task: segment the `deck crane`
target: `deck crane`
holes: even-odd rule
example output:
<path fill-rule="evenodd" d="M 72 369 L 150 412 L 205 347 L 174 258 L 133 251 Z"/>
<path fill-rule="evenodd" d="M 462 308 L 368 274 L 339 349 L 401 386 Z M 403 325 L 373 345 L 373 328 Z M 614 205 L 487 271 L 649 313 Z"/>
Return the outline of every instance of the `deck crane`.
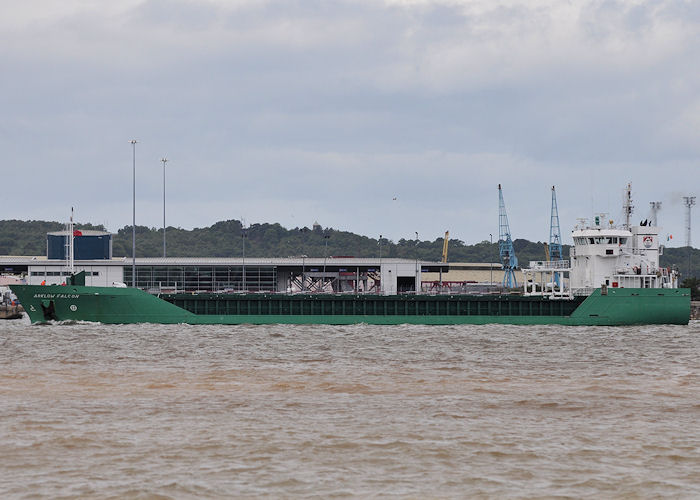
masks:
<path fill-rule="evenodd" d="M 508 220 L 503 197 L 501 185 L 498 185 L 499 197 L 499 252 L 504 271 L 503 286 L 509 288 L 515 288 L 518 286 L 514 271 L 518 264 L 518 260 L 515 254 L 510 232 Z"/>

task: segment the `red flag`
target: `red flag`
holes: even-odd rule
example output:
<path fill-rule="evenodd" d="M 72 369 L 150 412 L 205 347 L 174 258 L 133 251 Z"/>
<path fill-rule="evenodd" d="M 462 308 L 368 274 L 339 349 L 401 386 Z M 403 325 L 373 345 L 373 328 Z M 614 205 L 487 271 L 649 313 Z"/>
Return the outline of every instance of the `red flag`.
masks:
<path fill-rule="evenodd" d="M 73 231 L 73 235 L 74 237 L 81 236 L 82 236 L 82 232 L 81 231 L 76 229 L 76 230 Z"/>

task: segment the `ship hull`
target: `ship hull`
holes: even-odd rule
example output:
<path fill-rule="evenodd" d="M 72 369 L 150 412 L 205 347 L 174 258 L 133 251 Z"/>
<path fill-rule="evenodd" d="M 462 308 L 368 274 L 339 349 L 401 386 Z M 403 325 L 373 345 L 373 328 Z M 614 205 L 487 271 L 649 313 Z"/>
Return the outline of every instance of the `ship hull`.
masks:
<path fill-rule="evenodd" d="M 167 324 L 349 324 L 362 323 L 384 325 L 401 324 L 450 325 L 457 324 L 580 325 L 688 324 L 690 316 L 690 291 L 686 289 L 642 289 L 625 288 L 609 289 L 605 295 L 599 289 L 586 298 L 577 298 L 572 301 L 513 295 L 481 296 L 457 295 L 438 296 L 420 295 L 394 296 L 354 295 L 190 294 L 173 294 L 160 297 L 132 288 L 13 285 L 12 289 L 24 307 L 32 323 L 52 321 L 89 321 L 110 324 L 152 323 Z"/>

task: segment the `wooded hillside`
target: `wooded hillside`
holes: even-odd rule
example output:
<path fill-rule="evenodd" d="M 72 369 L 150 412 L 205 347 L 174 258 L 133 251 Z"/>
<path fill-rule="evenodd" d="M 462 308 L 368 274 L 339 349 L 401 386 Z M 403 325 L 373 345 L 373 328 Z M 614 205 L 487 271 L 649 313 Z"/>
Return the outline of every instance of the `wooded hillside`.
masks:
<path fill-rule="evenodd" d="M 377 239 L 331 228 L 299 228 L 287 229 L 278 224 L 252 224 L 243 234 L 241 222 L 237 220 L 229 220 L 216 223 L 210 227 L 187 230 L 171 227 L 167 228 L 167 256 L 172 257 L 235 257 L 243 255 L 243 240 L 247 257 L 282 257 L 306 255 L 310 257 L 336 256 L 379 257 L 380 243 Z M 46 233 L 63 229 L 65 225 L 57 222 L 5 220 L 0 222 L 0 255 L 46 255 Z M 400 240 L 396 242 L 383 238 L 381 242 L 381 253 L 383 257 L 392 257 L 440 261 L 444 238 L 438 238 L 433 241 Z M 487 240 L 470 246 L 458 239 L 450 239 L 449 244 L 448 262 L 499 262 L 498 243 L 490 244 Z M 162 257 L 162 229 L 136 226 L 137 241 L 136 254 L 141 257 Z M 544 243 L 517 238 L 514 242 L 516 254 L 521 264 L 527 265 L 530 260 L 544 260 Z M 675 266 L 687 277 L 689 248 L 666 248 L 660 264 L 665 267 Z M 131 225 L 117 231 L 113 238 L 113 253 L 115 257 L 131 256 L 132 234 Z M 691 249 L 691 276 L 700 277 L 700 249 Z M 104 230 L 103 226 L 88 224 L 78 224 L 75 228 Z M 564 245 L 564 255 L 569 255 L 569 245 Z"/>

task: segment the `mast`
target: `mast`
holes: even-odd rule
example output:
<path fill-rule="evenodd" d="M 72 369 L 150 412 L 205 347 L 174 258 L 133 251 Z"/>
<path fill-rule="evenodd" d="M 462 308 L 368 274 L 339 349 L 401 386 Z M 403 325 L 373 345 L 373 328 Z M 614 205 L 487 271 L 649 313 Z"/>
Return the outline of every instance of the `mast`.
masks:
<path fill-rule="evenodd" d="M 631 183 L 628 183 L 625 193 L 625 198 L 623 206 L 623 210 L 625 219 L 625 224 L 623 228 L 629 231 L 631 227 L 630 221 L 634 206 L 632 205 L 631 190 Z"/>
<path fill-rule="evenodd" d="M 66 258 L 67 262 L 66 263 L 68 270 L 71 276 L 74 274 L 74 222 L 73 218 L 74 214 L 74 209 L 75 208 L 71 207 L 71 213 L 70 220 L 68 226 L 68 236 L 67 244 L 68 250 Z"/>
<path fill-rule="evenodd" d="M 501 185 L 498 185 L 499 197 L 499 252 L 504 271 L 503 286 L 509 288 L 514 288 L 518 286 L 514 271 L 518 264 L 511 237 L 509 226 Z"/>

